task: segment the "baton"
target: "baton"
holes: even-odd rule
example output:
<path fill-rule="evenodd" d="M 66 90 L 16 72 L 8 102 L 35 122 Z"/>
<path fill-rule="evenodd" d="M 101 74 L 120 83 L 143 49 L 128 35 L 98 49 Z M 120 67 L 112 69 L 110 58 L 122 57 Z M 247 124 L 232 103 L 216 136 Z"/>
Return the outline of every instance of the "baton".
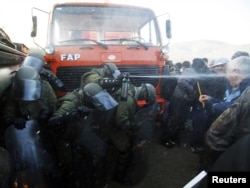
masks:
<path fill-rule="evenodd" d="M 199 95 L 202 95 L 200 85 L 198 81 L 197 84 Z M 205 104 L 206 103 L 202 102 L 202 107 L 205 108 Z"/>

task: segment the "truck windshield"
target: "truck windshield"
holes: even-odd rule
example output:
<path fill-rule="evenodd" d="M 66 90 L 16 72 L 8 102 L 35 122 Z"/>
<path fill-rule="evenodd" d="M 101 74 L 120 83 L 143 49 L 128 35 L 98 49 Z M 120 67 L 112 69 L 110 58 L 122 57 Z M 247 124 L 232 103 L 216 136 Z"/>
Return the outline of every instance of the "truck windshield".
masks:
<path fill-rule="evenodd" d="M 99 45 L 102 43 L 109 45 L 136 45 L 157 46 L 161 45 L 160 35 L 157 22 L 154 13 L 149 9 L 121 6 L 99 6 L 95 5 L 83 6 L 78 4 L 76 5 L 67 5 L 66 4 L 55 7 L 52 18 L 52 26 L 49 36 L 49 43 L 55 45 L 76 45 L 76 43 L 80 45 L 86 44 L 87 45 Z M 84 39 L 86 40 L 79 40 Z"/>

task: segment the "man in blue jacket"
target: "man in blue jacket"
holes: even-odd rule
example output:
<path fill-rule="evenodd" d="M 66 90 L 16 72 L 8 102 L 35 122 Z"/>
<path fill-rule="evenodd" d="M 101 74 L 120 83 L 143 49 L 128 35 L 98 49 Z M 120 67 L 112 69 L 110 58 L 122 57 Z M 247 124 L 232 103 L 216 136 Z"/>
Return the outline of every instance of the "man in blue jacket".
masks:
<path fill-rule="evenodd" d="M 250 84 L 250 64 L 249 57 L 242 57 L 244 56 L 233 59 L 231 62 L 228 63 L 226 71 L 226 75 L 227 79 L 229 82 L 227 88 L 225 92 L 225 96 L 223 100 L 219 100 L 210 96 L 206 95 L 202 95 L 199 97 L 199 101 L 205 103 L 206 107 L 211 113 L 209 113 L 213 116 L 213 120 L 214 120 L 232 104 Z"/>

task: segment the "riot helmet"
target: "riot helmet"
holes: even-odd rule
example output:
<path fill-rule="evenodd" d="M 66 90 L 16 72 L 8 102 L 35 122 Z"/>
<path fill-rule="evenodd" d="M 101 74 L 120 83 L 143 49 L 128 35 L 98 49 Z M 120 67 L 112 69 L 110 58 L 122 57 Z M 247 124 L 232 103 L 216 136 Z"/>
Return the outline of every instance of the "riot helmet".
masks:
<path fill-rule="evenodd" d="M 142 85 L 138 87 L 135 87 L 136 94 L 135 95 L 137 100 L 145 100 L 149 103 L 154 103 L 156 99 L 155 87 L 151 84 L 147 83 L 142 83 L 144 84 L 140 84 Z"/>
<path fill-rule="evenodd" d="M 103 68 L 104 70 L 104 76 L 106 77 L 113 78 L 117 79 L 120 74 L 121 74 L 119 70 L 115 64 L 113 63 L 105 63 Z"/>
<path fill-rule="evenodd" d="M 85 94 L 90 97 L 94 96 L 95 95 L 103 90 L 98 84 L 94 83 L 89 83 L 85 85 L 82 89 Z"/>
<path fill-rule="evenodd" d="M 84 96 L 86 101 L 90 101 L 95 108 L 102 111 L 110 110 L 111 109 L 118 105 L 117 101 L 115 101 L 115 100 L 107 91 L 102 89 L 97 83 L 88 83 L 88 84 L 84 86 L 82 90 L 83 90 Z"/>
<path fill-rule="evenodd" d="M 21 68 L 17 71 L 15 75 L 15 79 L 19 79 L 20 80 L 24 79 L 33 80 L 39 80 L 40 78 L 40 76 L 36 70 L 37 69 L 32 68 L 34 67 L 29 66 L 25 66 L 23 67 L 19 67 Z"/>
<path fill-rule="evenodd" d="M 46 64 L 38 58 L 36 57 L 31 56 L 27 56 L 22 63 L 22 66 L 29 66 L 33 67 L 39 74 L 42 70 L 44 68 L 42 67 Z"/>
<path fill-rule="evenodd" d="M 13 78 L 12 91 L 12 96 L 18 100 L 27 101 L 32 101 L 40 99 L 41 87 L 40 77 L 38 73 L 33 67 L 29 66 L 22 66 L 16 73 L 14 79 Z"/>
<path fill-rule="evenodd" d="M 89 83 L 97 83 L 98 81 L 101 77 L 98 73 L 96 73 L 89 71 L 91 72 L 88 72 L 84 73 L 81 77 L 80 87 L 82 87 Z"/>
<path fill-rule="evenodd" d="M 28 55 L 29 56 L 35 57 L 39 59 L 43 62 L 44 62 L 45 65 L 46 63 L 44 58 L 44 54 L 45 55 L 43 51 L 39 49 L 30 49 Z"/>

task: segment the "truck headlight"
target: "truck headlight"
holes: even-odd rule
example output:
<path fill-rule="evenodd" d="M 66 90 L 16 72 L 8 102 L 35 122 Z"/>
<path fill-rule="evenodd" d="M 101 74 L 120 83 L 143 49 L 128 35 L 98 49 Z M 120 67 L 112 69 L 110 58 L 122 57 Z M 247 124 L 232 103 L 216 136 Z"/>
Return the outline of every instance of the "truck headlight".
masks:
<path fill-rule="evenodd" d="M 165 55 L 169 53 L 169 47 L 168 46 L 164 46 L 161 50 L 161 52 L 164 56 Z"/>
<path fill-rule="evenodd" d="M 50 55 L 54 53 L 55 50 L 53 46 L 48 46 L 46 47 L 45 48 L 45 52 Z"/>

